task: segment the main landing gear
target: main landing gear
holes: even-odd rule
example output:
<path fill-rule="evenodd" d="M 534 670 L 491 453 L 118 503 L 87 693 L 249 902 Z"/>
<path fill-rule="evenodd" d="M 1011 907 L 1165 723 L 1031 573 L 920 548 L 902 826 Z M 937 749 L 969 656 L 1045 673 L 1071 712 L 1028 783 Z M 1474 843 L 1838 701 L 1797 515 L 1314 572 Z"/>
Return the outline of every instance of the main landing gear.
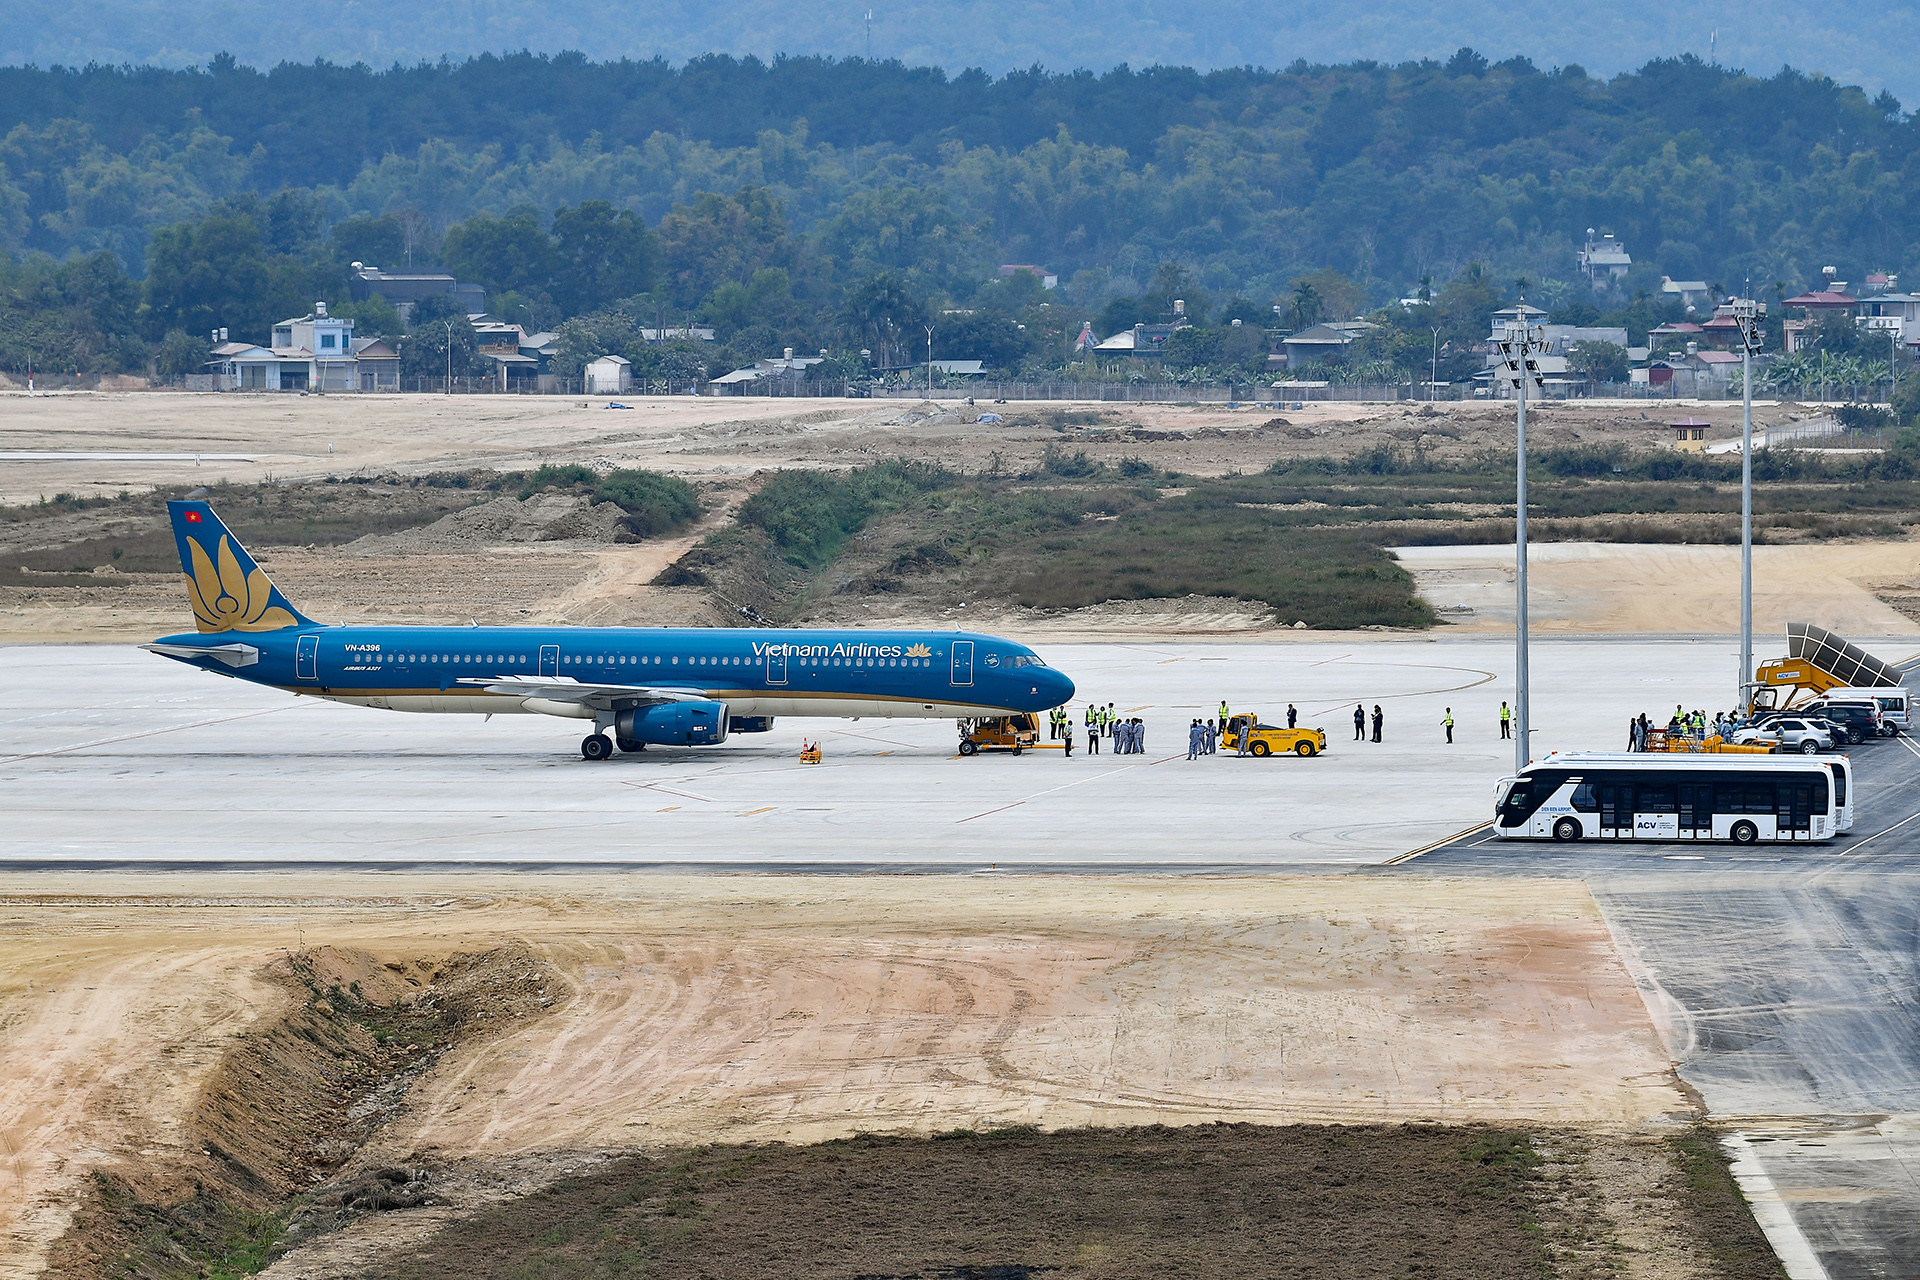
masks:
<path fill-rule="evenodd" d="M 584 759 L 590 761 L 603 761 L 612 757 L 614 750 L 614 743 L 610 738 L 603 734 L 597 732 L 584 738 L 581 744 L 581 753 Z"/>

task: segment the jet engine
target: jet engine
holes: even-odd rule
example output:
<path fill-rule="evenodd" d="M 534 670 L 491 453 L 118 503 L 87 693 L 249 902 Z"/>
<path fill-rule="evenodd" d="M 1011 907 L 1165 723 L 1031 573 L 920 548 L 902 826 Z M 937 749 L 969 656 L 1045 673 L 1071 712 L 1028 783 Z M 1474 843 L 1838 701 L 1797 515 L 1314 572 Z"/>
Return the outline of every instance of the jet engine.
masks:
<path fill-rule="evenodd" d="M 633 751 L 647 745 L 712 745 L 724 742 L 728 731 L 727 705 L 717 701 L 682 701 L 645 706 L 618 713 L 614 725 L 616 743 L 624 751 Z"/>

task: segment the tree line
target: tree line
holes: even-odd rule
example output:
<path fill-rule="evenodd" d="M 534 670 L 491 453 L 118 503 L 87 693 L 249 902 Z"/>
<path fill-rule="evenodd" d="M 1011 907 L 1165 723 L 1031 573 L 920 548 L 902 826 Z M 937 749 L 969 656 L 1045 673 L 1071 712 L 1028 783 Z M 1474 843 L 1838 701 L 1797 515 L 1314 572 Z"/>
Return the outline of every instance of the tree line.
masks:
<path fill-rule="evenodd" d="M 1894 100 L 1788 70 L 1766 79 L 1678 58 L 1607 80 L 1462 52 L 1447 61 L 1200 73 L 1180 68 L 987 76 L 856 60 L 698 58 L 683 66 L 522 55 L 376 70 L 319 63 L 257 72 L 225 57 L 202 70 L 0 68 L 0 241 L 11 253 L 0 287 L 0 366 L 138 370 L 168 343 L 170 368 L 215 324 L 254 337 L 320 298 L 345 306 L 348 263 L 445 268 L 486 286 L 493 309 L 579 343 L 637 342 L 638 329 L 698 318 L 723 331 L 713 363 L 796 348 L 905 364 L 931 324 L 951 355 L 1012 369 L 1039 358 L 1057 367 L 1083 320 L 1100 333 L 1163 314 L 1170 287 L 1208 300 L 1176 355 L 1191 368 L 1255 368 L 1253 329 L 1351 317 L 1424 290 L 1436 311 L 1424 319 L 1406 308 L 1362 357 L 1402 371 L 1435 364 L 1434 317 L 1458 359 L 1485 320 L 1467 307 L 1522 294 L 1560 313 L 1615 317 L 1637 333 L 1674 315 L 1657 290 L 1662 273 L 1783 296 L 1835 261 L 1850 274 L 1920 265 L 1917 123 Z M 1621 235 L 1638 264 L 1619 290 L 1594 296 L 1574 270 L 1573 252 L 1588 225 Z M 1036 262 L 1063 284 L 1041 297 L 997 265 Z M 363 331 L 398 331 L 370 306 Z"/>

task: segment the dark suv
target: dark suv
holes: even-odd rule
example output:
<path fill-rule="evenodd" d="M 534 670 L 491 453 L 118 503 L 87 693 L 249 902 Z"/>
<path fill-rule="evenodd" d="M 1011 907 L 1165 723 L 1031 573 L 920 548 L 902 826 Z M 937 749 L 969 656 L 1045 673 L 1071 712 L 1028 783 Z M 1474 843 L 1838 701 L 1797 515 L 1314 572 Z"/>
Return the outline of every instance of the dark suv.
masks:
<path fill-rule="evenodd" d="M 1837 702 L 1811 705 L 1803 709 L 1805 714 L 1821 718 L 1846 729 L 1851 738 L 1858 743 L 1882 735 L 1882 722 L 1877 708 L 1865 703 Z"/>

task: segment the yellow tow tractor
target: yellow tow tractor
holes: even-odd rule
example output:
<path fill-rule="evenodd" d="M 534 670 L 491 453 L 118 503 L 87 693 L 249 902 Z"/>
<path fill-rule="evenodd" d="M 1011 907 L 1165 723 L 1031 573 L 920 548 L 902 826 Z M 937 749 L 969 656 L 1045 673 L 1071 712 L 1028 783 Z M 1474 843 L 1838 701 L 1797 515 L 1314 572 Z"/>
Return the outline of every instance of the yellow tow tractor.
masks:
<path fill-rule="evenodd" d="M 1038 749 L 1039 719 L 1037 714 L 1029 712 L 1006 716 L 966 719 L 958 721 L 961 736 L 958 749 L 961 756 L 974 756 L 983 751 L 1006 751 L 1018 756 L 1023 750 Z"/>
<path fill-rule="evenodd" d="M 1322 729 L 1292 729 L 1258 723 L 1257 714 L 1230 715 L 1219 745 L 1219 751 L 1238 753 L 1241 735 L 1246 734 L 1248 741 L 1247 753 L 1259 757 L 1266 757 L 1276 753 L 1290 752 L 1301 757 L 1311 757 L 1326 750 L 1326 734 Z"/>

